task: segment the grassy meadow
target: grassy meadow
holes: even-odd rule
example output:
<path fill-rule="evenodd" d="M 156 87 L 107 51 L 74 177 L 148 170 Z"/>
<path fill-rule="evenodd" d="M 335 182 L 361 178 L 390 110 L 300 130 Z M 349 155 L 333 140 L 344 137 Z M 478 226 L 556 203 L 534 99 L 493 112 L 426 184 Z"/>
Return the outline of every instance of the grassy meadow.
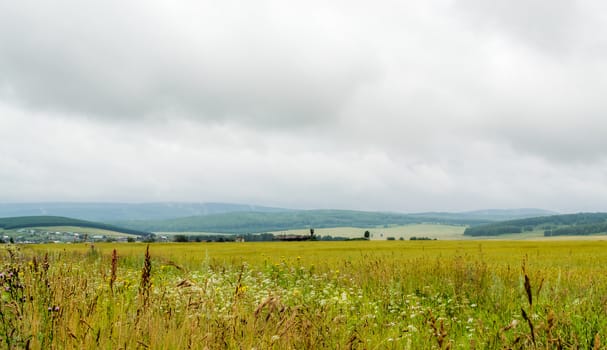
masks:
<path fill-rule="evenodd" d="M 315 234 L 319 236 L 327 236 L 353 238 L 358 238 L 363 237 L 365 231 L 370 230 L 371 240 L 386 240 L 387 237 L 393 237 L 397 240 L 401 238 L 408 240 L 412 237 L 427 237 L 433 239 L 446 239 L 450 240 L 459 239 L 467 239 L 471 238 L 462 235 L 466 227 L 461 225 L 431 224 L 411 224 L 407 225 L 392 225 L 385 227 L 381 226 L 369 228 L 352 227 L 318 228 L 315 229 Z M 277 231 L 272 233 L 276 235 L 284 234 L 291 235 L 305 235 L 309 234 L 309 229 L 300 229 L 298 230 Z"/>
<path fill-rule="evenodd" d="M 397 240 L 402 239 L 408 240 L 412 237 L 427 237 L 433 239 L 455 240 L 468 239 L 478 239 L 478 237 L 463 236 L 466 226 L 459 225 L 437 224 L 425 223 L 423 224 L 393 225 L 370 227 L 349 227 L 349 226 L 325 228 L 315 228 L 315 236 L 322 236 L 342 237 L 350 239 L 363 237 L 366 230 L 370 230 L 371 240 L 385 240 L 389 237 L 393 237 Z M 159 235 L 166 235 L 169 237 L 179 234 L 188 236 L 209 235 L 225 235 L 225 233 L 209 232 L 199 232 L 192 231 L 188 232 L 158 232 Z M 309 235 L 309 228 L 298 229 L 275 231 L 268 232 L 276 236 L 285 235 Z M 528 239 L 528 232 L 520 235 Z"/>
<path fill-rule="evenodd" d="M 604 349 L 607 342 L 607 241 L 440 241 L 379 241 L 232 243 L 159 243 L 147 245 L 136 243 L 6 245 L 0 247 L 1 262 L 0 347 L 9 348 L 200 349 L 478 349 L 528 348 L 543 349 L 563 348 Z"/>

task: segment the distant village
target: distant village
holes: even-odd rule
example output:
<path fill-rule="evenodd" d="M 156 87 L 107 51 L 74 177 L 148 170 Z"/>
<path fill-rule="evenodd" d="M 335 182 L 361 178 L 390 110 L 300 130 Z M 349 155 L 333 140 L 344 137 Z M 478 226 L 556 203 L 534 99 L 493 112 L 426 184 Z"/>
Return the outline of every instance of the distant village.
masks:
<path fill-rule="evenodd" d="M 93 242 L 242 242 L 271 241 L 295 241 L 318 240 L 348 240 L 348 238 L 340 237 L 307 235 L 279 234 L 266 233 L 256 234 L 235 235 L 225 234 L 201 234 L 195 235 L 173 234 L 154 234 L 146 236 L 126 235 L 113 235 L 86 233 L 63 230 L 57 230 L 34 228 L 22 228 L 12 231 L 4 231 L 0 239 L 0 243 L 21 243 L 25 244 L 44 243 L 70 243 Z"/>
<path fill-rule="evenodd" d="M 136 236 L 116 236 L 68 231 L 33 228 L 23 228 L 10 232 L 4 232 L 2 238 L 2 242 L 29 243 L 63 243 L 86 242 L 99 242 L 104 241 L 127 242 L 141 240 L 141 238 Z"/>
<path fill-rule="evenodd" d="M 0 237 L 0 243 L 20 243 L 24 244 L 45 243 L 52 243 L 63 244 L 89 242 L 256 242 L 279 241 L 311 241 L 309 240 L 326 241 L 365 240 L 369 239 L 368 234 L 359 238 L 354 238 L 326 235 L 322 236 L 313 234 L 313 230 L 310 234 L 300 235 L 281 233 L 277 234 L 267 233 L 237 235 L 225 234 L 153 234 L 145 236 L 129 235 L 111 235 L 96 233 L 88 233 L 63 230 L 52 230 L 48 228 L 43 229 L 39 228 L 23 228 L 12 231 L 4 231 Z M 431 240 L 431 238 L 425 237 L 410 237 L 409 240 Z M 397 240 L 393 237 L 386 237 L 381 239 L 392 240 Z M 403 237 L 399 237 L 398 240 L 403 240 Z"/>

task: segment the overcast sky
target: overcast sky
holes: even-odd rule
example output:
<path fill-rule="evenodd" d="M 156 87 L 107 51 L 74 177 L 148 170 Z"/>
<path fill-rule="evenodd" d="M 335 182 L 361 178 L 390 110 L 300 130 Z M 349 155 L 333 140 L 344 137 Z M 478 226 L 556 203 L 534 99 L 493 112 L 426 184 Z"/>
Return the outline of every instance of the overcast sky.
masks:
<path fill-rule="evenodd" d="M 256 1 L 55 1 L 49 2 L 0 0 L 0 202 L 49 201 L 157 201 L 232 202 L 299 208 L 336 208 L 411 212 L 433 210 L 534 207 L 564 211 L 607 211 L 607 4 L 603 1 L 532 0 L 319 1 L 260 0 Z"/>

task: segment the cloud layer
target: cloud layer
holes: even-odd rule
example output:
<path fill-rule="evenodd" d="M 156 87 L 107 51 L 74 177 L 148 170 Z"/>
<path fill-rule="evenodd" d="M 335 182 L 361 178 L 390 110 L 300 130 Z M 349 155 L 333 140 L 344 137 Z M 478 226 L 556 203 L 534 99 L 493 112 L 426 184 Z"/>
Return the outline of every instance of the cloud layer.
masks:
<path fill-rule="evenodd" d="M 602 95 L 607 86 L 607 33 L 601 21 L 607 13 L 606 6 L 594 1 L 514 1 L 499 5 L 474 0 L 404 3 L 386 1 L 373 5 L 363 2 L 238 2 L 106 2 L 94 6 L 64 0 L 47 7 L 29 1 L 0 3 L 0 201 L 76 200 L 81 201 L 227 201 L 308 208 L 331 207 L 397 211 L 460 210 L 488 207 L 541 207 L 566 211 L 607 209 L 603 199 L 607 193 L 607 144 L 605 140 L 607 103 Z"/>

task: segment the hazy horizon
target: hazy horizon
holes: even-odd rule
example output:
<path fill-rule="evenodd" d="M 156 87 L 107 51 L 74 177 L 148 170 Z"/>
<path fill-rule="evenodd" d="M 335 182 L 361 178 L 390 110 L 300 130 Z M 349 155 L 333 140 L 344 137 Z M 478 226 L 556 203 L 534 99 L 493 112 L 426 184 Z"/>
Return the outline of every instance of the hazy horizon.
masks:
<path fill-rule="evenodd" d="M 539 208 L 561 212 L 607 211 L 607 100 L 602 96 L 607 87 L 607 2 L 548 0 L 493 3 L 476 0 L 433 0 L 422 2 L 283 2 L 278 0 L 167 3 L 158 1 L 106 2 L 97 4 L 60 0 L 52 3 L 4 2 L 0 5 L 0 202 L 211 202 L 240 203 L 289 208 L 329 208 L 399 212 L 466 211 L 487 208 Z"/>
<path fill-rule="evenodd" d="M 92 206 L 101 205 L 130 205 L 134 206 L 143 205 L 173 205 L 177 206 L 182 205 L 208 205 L 247 206 L 254 208 L 260 208 L 294 210 L 358 210 L 334 207 L 286 207 L 268 206 L 263 204 L 253 203 L 214 202 L 177 201 L 136 202 L 102 201 L 97 202 L 83 201 L 51 201 L 37 202 L 33 202 L 0 202 L 0 207 L 14 205 L 18 206 L 31 205 L 63 205 L 68 206 L 72 205 L 79 206 L 84 206 L 88 205 Z M 418 214 L 434 212 L 437 213 L 459 213 L 493 211 L 508 211 L 527 210 L 553 212 L 559 214 L 568 214 L 582 211 L 561 212 L 545 208 L 537 208 L 521 207 L 519 208 L 480 208 L 458 211 L 442 211 L 442 210 L 406 212 L 398 211 L 387 211 L 368 209 L 364 211 L 373 212 L 390 212 L 406 214 Z"/>

